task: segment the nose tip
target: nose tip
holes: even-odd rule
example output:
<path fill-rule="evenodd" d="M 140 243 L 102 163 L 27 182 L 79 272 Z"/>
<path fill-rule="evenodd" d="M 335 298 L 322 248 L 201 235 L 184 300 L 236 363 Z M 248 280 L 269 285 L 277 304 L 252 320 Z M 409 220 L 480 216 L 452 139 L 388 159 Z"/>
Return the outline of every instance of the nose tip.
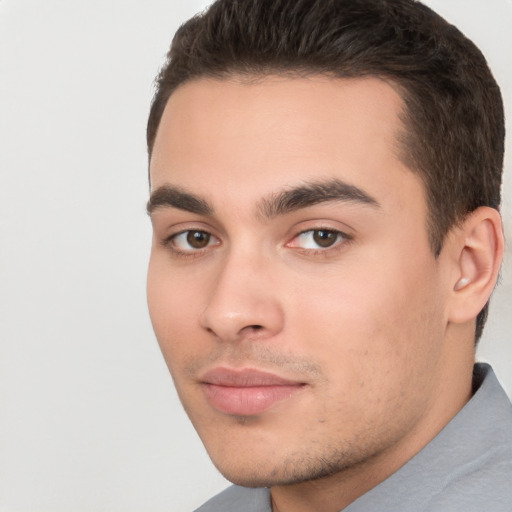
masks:
<path fill-rule="evenodd" d="M 208 303 L 201 316 L 200 323 L 205 330 L 223 341 L 231 342 L 246 339 L 261 339 L 271 337 L 281 330 L 283 325 L 283 312 L 280 304 L 271 286 L 266 283 L 270 281 L 262 279 L 253 273 L 243 278 L 241 272 L 229 273 L 225 271 L 217 282 L 210 295 Z"/>
<path fill-rule="evenodd" d="M 239 329 L 229 321 L 220 321 L 215 328 L 209 327 L 205 324 L 206 330 L 218 338 L 225 341 L 237 341 L 245 338 L 254 340 L 265 336 L 265 329 L 263 325 L 248 325 L 244 326 Z M 230 321 L 234 320 L 231 316 Z M 240 325 L 243 325 L 243 320 Z"/>
<path fill-rule="evenodd" d="M 244 312 L 227 314 L 224 314 L 217 308 L 208 307 L 202 317 L 201 324 L 210 333 L 222 341 L 231 342 L 235 342 L 244 339 L 256 340 L 270 337 L 280 331 L 282 323 L 280 319 L 281 316 L 279 311 L 270 311 L 277 306 L 267 303 L 265 312 L 259 309 L 259 315 L 258 323 L 251 317 L 255 315 L 256 308 L 251 316 L 251 311 L 248 307 Z M 242 305 L 239 301 L 239 310 Z"/>

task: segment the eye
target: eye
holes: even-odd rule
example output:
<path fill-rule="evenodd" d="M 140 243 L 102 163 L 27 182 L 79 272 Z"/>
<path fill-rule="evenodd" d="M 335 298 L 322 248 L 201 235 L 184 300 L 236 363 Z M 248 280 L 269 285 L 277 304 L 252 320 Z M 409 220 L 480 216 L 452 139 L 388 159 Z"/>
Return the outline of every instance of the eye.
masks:
<path fill-rule="evenodd" d="M 179 252 L 191 252 L 203 249 L 210 246 L 219 244 L 219 241 L 208 232 L 200 230 L 187 230 L 170 237 L 169 242 L 174 249 Z"/>
<path fill-rule="evenodd" d="M 293 239 L 289 246 L 304 249 L 318 250 L 319 249 L 327 249 L 333 247 L 343 240 L 350 238 L 341 231 L 325 229 L 315 229 L 302 232 Z"/>

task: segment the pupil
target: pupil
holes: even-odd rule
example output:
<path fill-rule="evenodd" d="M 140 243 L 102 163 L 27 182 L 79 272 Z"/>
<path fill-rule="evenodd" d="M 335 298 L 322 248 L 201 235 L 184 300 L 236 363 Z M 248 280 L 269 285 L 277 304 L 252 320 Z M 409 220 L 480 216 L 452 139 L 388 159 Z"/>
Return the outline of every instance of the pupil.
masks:
<path fill-rule="evenodd" d="M 187 241 L 190 246 L 198 249 L 206 247 L 208 244 L 210 239 L 210 235 L 208 233 L 200 231 L 190 231 L 187 235 Z"/>
<path fill-rule="evenodd" d="M 337 233 L 332 231 L 320 230 L 316 230 L 313 235 L 313 240 L 314 238 L 315 243 L 321 247 L 328 247 L 332 245 L 336 241 L 337 237 Z"/>

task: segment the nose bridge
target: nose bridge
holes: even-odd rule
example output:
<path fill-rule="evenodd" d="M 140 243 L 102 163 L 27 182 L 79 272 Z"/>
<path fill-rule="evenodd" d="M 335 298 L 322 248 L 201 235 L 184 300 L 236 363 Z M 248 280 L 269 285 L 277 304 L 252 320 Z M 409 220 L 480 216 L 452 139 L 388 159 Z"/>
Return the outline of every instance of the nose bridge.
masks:
<path fill-rule="evenodd" d="M 262 338 L 270 337 L 280 331 L 284 321 L 282 308 L 278 298 L 277 290 L 271 280 L 272 274 L 269 263 L 265 261 L 263 255 L 257 250 L 252 251 L 232 250 L 227 256 L 210 292 L 207 304 L 201 318 L 201 323 L 204 328 L 213 333 L 223 341 L 235 341 L 246 336 Z"/>

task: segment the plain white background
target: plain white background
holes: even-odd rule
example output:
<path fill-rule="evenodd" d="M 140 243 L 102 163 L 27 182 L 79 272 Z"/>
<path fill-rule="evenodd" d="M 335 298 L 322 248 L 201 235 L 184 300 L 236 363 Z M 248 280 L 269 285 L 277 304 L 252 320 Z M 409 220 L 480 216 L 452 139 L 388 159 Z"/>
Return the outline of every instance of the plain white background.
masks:
<path fill-rule="evenodd" d="M 207 3 L 201 0 L 0 0 L 0 512 L 190 511 L 227 484 L 214 470 L 179 404 L 149 323 L 145 298 L 145 275 L 152 231 L 144 210 L 147 197 L 147 165 L 145 149 L 145 123 L 152 92 L 152 82 L 178 25 Z M 429 0 L 429 4 L 469 35 L 484 51 L 506 98 L 508 118 L 512 120 L 512 0 Z M 512 273 L 510 241 L 512 237 L 512 148 L 509 136 L 503 211 L 509 254 L 503 269 L 503 280 L 494 297 L 489 324 L 477 356 L 492 363 L 508 392 L 512 393 L 512 346 L 508 338 L 512 328 Z"/>

